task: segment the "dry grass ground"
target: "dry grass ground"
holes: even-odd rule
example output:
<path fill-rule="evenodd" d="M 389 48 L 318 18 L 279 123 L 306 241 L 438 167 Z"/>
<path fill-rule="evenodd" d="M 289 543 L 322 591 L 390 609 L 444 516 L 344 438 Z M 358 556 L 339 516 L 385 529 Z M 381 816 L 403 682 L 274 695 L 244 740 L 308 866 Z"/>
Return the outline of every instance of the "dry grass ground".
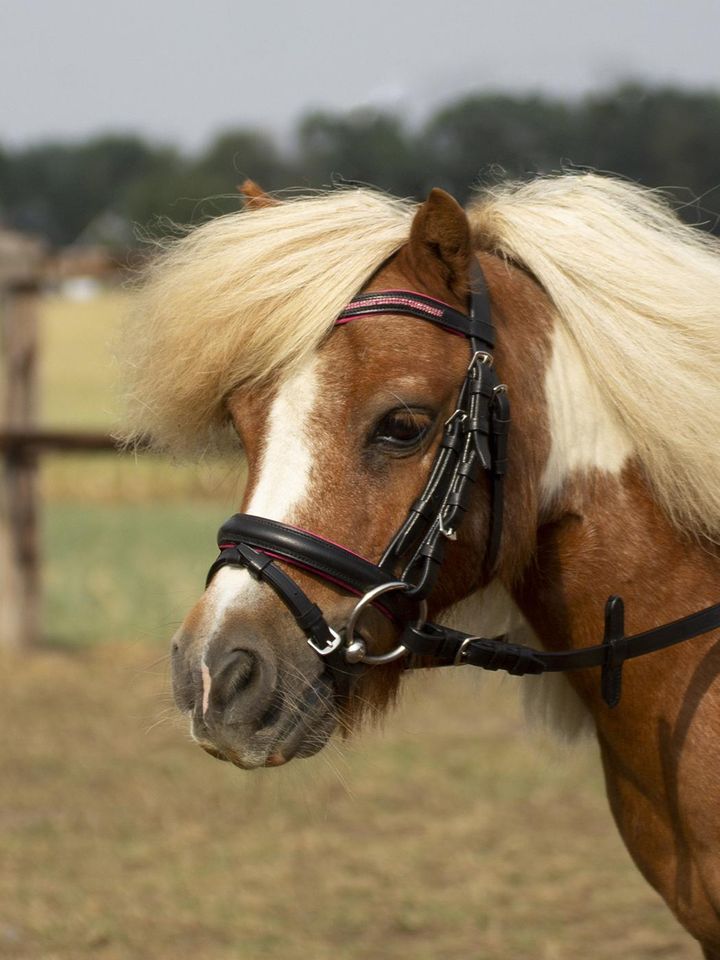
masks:
<path fill-rule="evenodd" d="M 513 683 L 459 672 L 410 683 L 403 707 L 389 721 L 386 733 L 372 732 L 309 761 L 298 761 L 281 770 L 248 774 L 209 758 L 188 741 L 184 725 L 172 719 L 165 662 L 141 645 L 112 644 L 73 652 L 50 651 L 0 664 L 6 680 L 0 707 L 3 775 L 0 784 L 0 957 L 15 960 L 397 960 L 635 960 L 697 958 L 698 953 L 630 863 L 607 813 L 593 746 L 567 750 L 524 728 L 516 709 Z"/>
<path fill-rule="evenodd" d="M 373 731 L 281 770 L 247 774 L 211 759 L 194 746 L 172 708 L 164 651 L 174 625 L 200 589 L 216 525 L 231 510 L 242 474 L 239 466 L 193 469 L 104 458 L 49 459 L 44 471 L 46 562 L 46 647 L 26 657 L 0 659 L 0 959 L 5 960 L 458 960 L 689 960 L 699 953 L 637 873 L 616 834 L 607 809 L 595 749 L 591 743 L 569 750 L 524 727 L 516 701 L 518 683 L 463 671 L 410 680 L 404 702 L 383 733 Z M 91 304 L 49 303 L 45 318 L 45 411 L 48 422 L 106 426 L 114 417 L 108 344 L 123 298 L 115 297 Z"/>

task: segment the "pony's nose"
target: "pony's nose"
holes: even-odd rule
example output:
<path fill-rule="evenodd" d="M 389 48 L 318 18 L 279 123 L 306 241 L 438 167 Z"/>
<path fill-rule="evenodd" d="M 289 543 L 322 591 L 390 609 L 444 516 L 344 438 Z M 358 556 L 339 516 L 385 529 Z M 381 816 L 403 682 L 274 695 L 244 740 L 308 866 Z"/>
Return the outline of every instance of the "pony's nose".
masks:
<path fill-rule="evenodd" d="M 204 678 L 203 703 L 203 714 L 206 722 L 221 717 L 224 724 L 243 725 L 256 724 L 266 711 L 275 690 L 275 671 L 269 659 L 258 650 L 246 647 L 235 647 L 203 664 L 207 673 Z"/>
<path fill-rule="evenodd" d="M 208 673 L 210 692 L 214 706 L 223 709 L 235 698 L 247 693 L 252 695 L 252 687 L 258 685 L 258 659 L 256 654 L 252 651 L 240 648 L 235 648 L 224 654 L 215 668 L 211 671 L 209 666 L 204 666 Z"/>

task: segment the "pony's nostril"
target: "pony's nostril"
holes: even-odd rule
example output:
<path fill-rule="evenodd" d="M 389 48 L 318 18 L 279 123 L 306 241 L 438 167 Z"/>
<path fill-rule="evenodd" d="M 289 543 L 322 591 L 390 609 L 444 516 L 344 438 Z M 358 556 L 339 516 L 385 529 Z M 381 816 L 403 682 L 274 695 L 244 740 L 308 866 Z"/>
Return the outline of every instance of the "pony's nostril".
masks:
<path fill-rule="evenodd" d="M 264 644 L 255 638 L 249 637 L 229 649 L 211 645 L 206 651 L 200 664 L 202 671 L 202 687 L 198 686 L 195 694 L 202 688 L 203 698 L 202 720 L 218 736 L 223 736 L 222 728 L 243 728 L 246 736 L 251 729 L 255 730 L 269 707 L 277 682 L 277 672 L 275 660 L 271 649 L 266 649 Z"/>
<path fill-rule="evenodd" d="M 257 656 L 251 651 L 235 648 L 224 655 L 216 670 L 212 671 L 211 695 L 212 701 L 216 706 L 224 707 L 237 698 L 252 687 L 258 671 L 258 665 Z"/>

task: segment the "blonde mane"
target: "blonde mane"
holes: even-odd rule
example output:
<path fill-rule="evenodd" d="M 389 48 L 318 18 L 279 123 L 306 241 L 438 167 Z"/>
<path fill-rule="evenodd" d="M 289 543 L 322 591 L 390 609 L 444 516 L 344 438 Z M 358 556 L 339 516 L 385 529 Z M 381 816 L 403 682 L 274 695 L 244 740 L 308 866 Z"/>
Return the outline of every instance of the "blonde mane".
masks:
<path fill-rule="evenodd" d="M 717 541 L 720 532 L 720 244 L 713 237 L 681 223 L 662 195 L 616 179 L 590 174 L 568 174 L 486 189 L 471 203 L 468 213 L 477 246 L 525 265 L 543 286 L 575 343 L 588 372 L 628 432 L 658 501 L 681 528 Z M 179 453 L 200 452 L 222 435 L 226 418 L 223 401 L 239 384 L 259 384 L 299 363 L 318 348 L 340 311 L 382 263 L 407 240 L 416 205 L 367 189 L 331 191 L 218 218 L 167 244 L 148 269 L 123 341 L 129 404 L 126 436 L 131 440 L 150 439 L 158 446 Z"/>
<path fill-rule="evenodd" d="M 120 348 L 126 383 L 125 438 L 131 442 L 148 440 L 158 447 L 180 455 L 197 454 L 222 442 L 226 429 L 225 398 L 236 386 L 262 383 L 296 365 L 317 349 L 342 309 L 381 264 L 407 240 L 416 205 L 367 189 L 335 191 L 291 200 L 263 209 L 248 209 L 213 220 L 167 243 L 143 276 Z"/>
<path fill-rule="evenodd" d="M 720 537 L 720 244 L 715 238 L 681 222 L 661 194 L 619 180 L 591 174 L 546 177 L 524 184 L 509 183 L 480 193 L 468 212 L 478 245 L 522 264 L 538 279 L 555 306 L 558 317 L 576 343 L 585 366 L 628 433 L 657 500 L 681 529 L 717 541 Z"/>

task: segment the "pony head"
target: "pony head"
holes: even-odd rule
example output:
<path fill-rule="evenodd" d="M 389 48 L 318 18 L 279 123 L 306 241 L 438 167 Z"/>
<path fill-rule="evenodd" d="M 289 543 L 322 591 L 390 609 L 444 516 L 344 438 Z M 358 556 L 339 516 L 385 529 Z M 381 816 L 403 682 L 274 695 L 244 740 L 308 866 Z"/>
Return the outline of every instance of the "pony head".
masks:
<path fill-rule="evenodd" d="M 544 615 L 528 592 L 526 571 L 540 569 L 535 547 L 542 524 L 564 523 L 570 551 L 582 546 L 585 529 L 575 526 L 587 490 L 579 480 L 597 468 L 616 476 L 633 455 L 666 512 L 681 524 L 695 510 L 716 533 L 720 526 L 720 496 L 707 452 L 690 429 L 668 443 L 666 427 L 680 397 L 712 417 L 700 388 L 688 399 L 686 368 L 715 369 L 718 341 L 707 309 L 685 307 L 665 263 L 682 261 L 699 292 L 717 288 L 717 258 L 654 200 L 627 185 L 594 177 L 565 177 L 488 194 L 467 215 L 448 194 L 435 189 L 420 206 L 367 190 L 344 190 L 277 203 L 253 184 L 245 184 L 246 210 L 209 222 L 169 244 L 149 269 L 127 337 L 130 435 L 177 453 L 198 453 L 217 445 L 246 460 L 248 479 L 240 511 L 292 525 L 349 548 L 376 564 L 426 481 L 468 366 L 467 342 L 421 320 L 388 312 L 336 326 L 336 319 L 357 293 L 402 289 L 432 297 L 466 313 L 470 262 L 478 256 L 487 279 L 498 338 L 495 362 L 514 399 L 502 546 L 495 580 L 542 624 Z M 362 714 L 376 714 L 392 701 L 402 672 L 398 662 L 371 669 L 341 698 L 330 677 L 283 602 L 242 568 L 221 568 L 172 641 L 175 697 L 203 748 L 244 768 L 278 764 L 317 752 L 337 727 L 347 731 Z M 489 524 L 489 488 L 477 483 L 458 539 L 448 544 L 446 565 L 429 599 L 430 618 L 478 595 L 487 614 L 497 593 L 483 560 Z M 345 624 L 357 598 L 308 570 L 292 569 L 292 576 L 335 628 Z M 357 628 L 373 655 L 392 649 L 398 639 L 392 620 L 369 608 Z M 558 611 L 573 577 L 563 579 L 568 557 L 560 552 L 542 557 L 544 582 L 557 584 Z M 677 309 L 672 322 L 651 307 L 653 299 Z M 638 394 L 637 383 L 662 382 L 663 392 Z M 636 350 L 636 327 L 643 333 L 644 350 Z M 645 259 L 629 260 L 641 248 Z"/>
<path fill-rule="evenodd" d="M 441 300 L 462 313 L 467 311 L 472 243 L 467 215 L 450 195 L 436 189 L 417 207 L 364 190 L 278 204 L 266 203 L 254 185 L 244 185 L 250 201 L 245 212 L 208 225 L 180 240 L 154 265 L 139 299 L 144 329 L 136 335 L 152 348 L 135 361 L 135 397 L 143 397 L 135 434 L 176 449 L 220 440 L 243 451 L 249 475 L 240 511 L 303 528 L 377 562 L 427 480 L 447 420 L 453 413 L 469 360 L 467 341 L 419 319 L 381 314 L 336 327 L 335 320 L 349 300 L 360 291 L 409 290 Z M 393 698 L 401 672 L 397 663 L 372 670 L 341 702 L 323 665 L 277 596 L 243 569 L 222 568 L 173 640 L 174 688 L 179 707 L 191 716 L 194 735 L 207 750 L 247 767 L 277 763 L 316 752 L 338 724 L 346 730 L 360 713 L 376 712 Z M 449 550 L 448 570 L 431 597 L 431 610 L 446 608 L 482 586 L 486 495 L 479 488 L 469 524 Z M 309 572 L 293 569 L 292 576 L 337 628 L 344 624 L 357 598 Z M 397 627 L 379 612 L 370 609 L 358 627 L 374 655 L 393 647 Z"/>

